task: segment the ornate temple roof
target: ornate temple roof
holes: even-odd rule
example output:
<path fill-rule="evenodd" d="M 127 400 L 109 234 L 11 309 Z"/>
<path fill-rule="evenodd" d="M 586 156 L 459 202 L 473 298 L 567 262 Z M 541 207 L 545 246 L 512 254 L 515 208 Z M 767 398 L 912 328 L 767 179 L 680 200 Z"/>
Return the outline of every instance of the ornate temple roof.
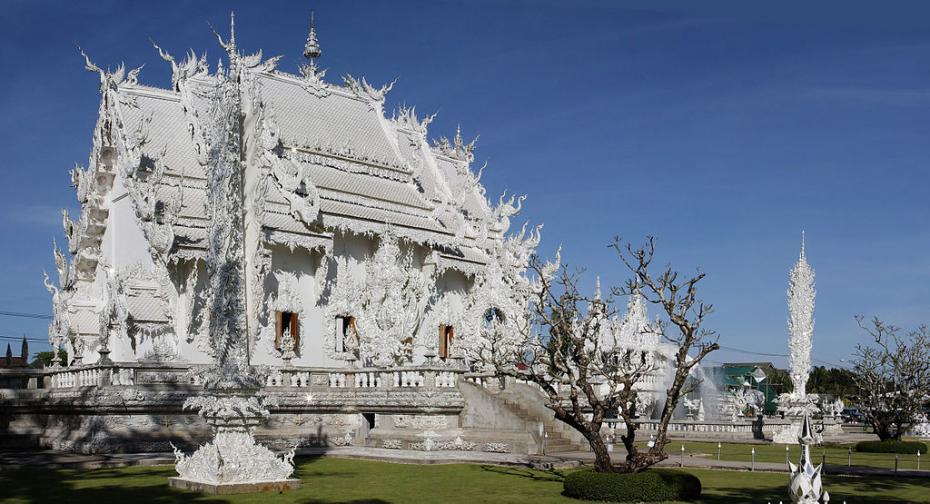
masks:
<path fill-rule="evenodd" d="M 323 283 L 330 265 L 346 258 L 333 253 L 334 238 L 344 233 L 378 238 L 378 250 L 397 250 L 382 262 L 400 269 L 402 260 L 437 266 L 435 271 L 455 270 L 474 278 L 470 318 L 480 320 L 492 305 L 515 319 L 519 306 L 512 300 L 528 287 L 522 274 L 540 238 L 540 227 L 508 233 L 511 218 L 519 212 L 524 198 L 512 196 L 490 203 L 473 167 L 475 142 L 465 143 L 459 129 L 452 138 L 428 139 L 428 127 L 434 116 L 418 117 L 414 109 L 402 107 L 389 117 L 384 114 L 385 97 L 394 83 L 375 88 L 364 79 L 343 75 L 342 84 L 328 82 L 316 63 L 322 52 L 314 32 L 309 35 L 303 52 L 309 61 L 295 74 L 277 69 L 278 57 L 263 59 L 261 52 L 246 56 L 238 51 L 231 25 L 229 40 L 216 35 L 227 56 L 211 71 L 205 58 L 190 51 L 182 61 L 155 45 L 156 51 L 171 68 L 171 86 L 159 89 L 139 82 L 140 69 L 104 71 L 81 50 L 86 69 L 98 75 L 101 100 L 87 168 L 76 166 L 70 173 L 82 211 L 77 221 L 62 213 L 68 250 L 54 248 L 58 285 L 45 278 L 55 312 L 48 336 L 54 345 L 69 341 L 77 354 L 83 353 L 83 337 L 135 329 L 152 339 L 178 330 L 199 339 L 198 301 L 206 287 L 199 275 L 209 240 L 221 245 L 224 225 L 235 226 L 238 245 L 249 258 L 244 275 L 253 292 L 247 297 L 256 332 L 264 327 L 258 319 L 266 299 L 264 290 L 275 245 L 324 252 L 313 279 Z M 451 323 L 455 293 L 429 313 L 434 323 Z M 400 241 L 422 245 L 400 255 Z M 390 267 L 370 268 L 374 279 Z M 346 275 L 350 268 L 337 266 L 336 271 Z"/>
<path fill-rule="evenodd" d="M 403 108 L 389 119 L 383 113 L 384 100 L 393 83 L 376 89 L 363 79 L 343 76 L 343 86 L 327 82 L 313 59 L 298 75 L 276 69 L 277 58 L 262 61 L 261 54 L 239 57 L 250 76 L 255 99 L 262 109 L 262 119 L 275 139 L 274 153 L 279 162 L 278 184 L 270 184 L 263 202 L 262 224 L 268 235 L 289 243 L 342 230 L 360 233 L 380 233 L 389 225 L 399 237 L 446 249 L 441 255 L 446 261 L 483 264 L 489 241 L 502 239 L 501 215 L 510 215 L 504 200 L 495 210 L 485 197 L 478 175 L 471 170 L 474 145 L 463 142 L 459 132 L 451 141 L 443 137 L 429 146 L 426 129 L 432 117 L 418 119 L 414 110 Z M 158 173 L 153 199 L 160 201 L 177 200 L 178 212 L 173 222 L 174 250 L 194 255 L 203 249 L 207 224 L 203 143 L 197 140 L 210 109 L 203 97 L 216 80 L 203 59 L 191 52 L 181 64 L 158 47 L 161 57 L 172 64 L 174 89 L 158 89 L 138 83 L 137 75 L 113 80 L 105 113 L 116 117 L 117 137 L 125 143 L 123 151 L 138 153 L 141 169 Z M 295 193 L 316 206 L 312 220 L 295 210 Z"/>

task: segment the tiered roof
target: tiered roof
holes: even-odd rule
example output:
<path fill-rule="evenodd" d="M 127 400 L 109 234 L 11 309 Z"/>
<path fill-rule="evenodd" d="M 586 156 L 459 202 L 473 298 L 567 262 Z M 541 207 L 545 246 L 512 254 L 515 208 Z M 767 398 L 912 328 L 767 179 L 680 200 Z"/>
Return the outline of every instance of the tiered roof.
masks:
<path fill-rule="evenodd" d="M 326 82 L 314 62 L 304 67 L 300 76 L 276 69 L 277 58 L 262 61 L 260 53 L 246 63 L 254 84 L 255 95 L 264 109 L 264 120 L 273 125 L 278 142 L 276 155 L 284 161 L 286 170 L 295 174 L 306 173 L 319 198 L 316 219 L 308 221 L 293 213 L 293 188 L 271 183 L 264 200 L 263 227 L 269 240 L 292 245 L 324 245 L 335 230 L 350 230 L 357 233 L 380 233 L 389 225 L 398 236 L 433 246 L 450 265 L 465 270 L 487 263 L 488 240 L 501 240 L 500 215 L 508 213 L 491 207 L 476 175 L 471 170 L 474 144 L 465 144 L 458 133 L 452 141 L 443 138 L 429 146 L 426 131 L 431 117 L 420 120 L 412 109 L 402 109 L 391 119 L 383 114 L 384 97 L 392 85 L 376 89 L 362 79 L 344 76 L 344 86 Z M 128 151 L 139 150 L 141 163 L 162 164 L 156 199 L 176 199 L 180 207 L 173 227 L 174 239 L 172 253 L 187 256 L 200 256 L 206 236 L 206 178 L 195 123 L 209 112 L 202 93 L 216 80 L 207 70 L 205 60 L 192 54 L 181 64 L 159 49 L 163 57 L 172 63 L 174 89 L 159 89 L 139 84 L 136 79 L 125 79 L 113 86 L 110 104 Z"/>

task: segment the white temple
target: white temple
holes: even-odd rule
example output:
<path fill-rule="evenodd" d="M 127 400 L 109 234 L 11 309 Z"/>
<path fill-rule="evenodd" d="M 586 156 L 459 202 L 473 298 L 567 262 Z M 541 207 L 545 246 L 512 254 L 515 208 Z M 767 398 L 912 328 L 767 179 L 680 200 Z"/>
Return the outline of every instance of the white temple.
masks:
<path fill-rule="evenodd" d="M 507 354 L 518 339 L 530 286 L 523 273 L 539 239 L 539 228 L 510 231 L 510 219 L 521 210 L 523 196 L 488 200 L 474 164 L 475 142 L 464 142 L 462 135 L 430 141 L 427 128 L 433 117 L 418 118 L 412 107 L 384 114 L 385 97 L 393 85 L 374 87 L 363 78 L 344 76 L 341 85 L 327 81 L 316 60 L 323 53 L 312 24 L 304 49 L 305 63 L 296 75 L 277 68 L 280 57 L 241 54 L 231 22 L 229 38 L 217 37 L 227 56 L 211 71 L 205 56 L 176 57 L 154 46 L 171 71 L 171 88 L 163 89 L 142 84 L 139 69 L 104 71 L 84 54 L 85 67 L 99 76 L 101 102 L 88 166 L 70 171 L 81 208 L 80 216 L 62 215 L 69 248 L 53 248 L 60 282 L 44 281 L 53 298 L 54 319 L 49 328 L 50 344 L 66 349 L 69 361 L 40 372 L 42 384 L 9 405 L 11 429 L 35 433 L 46 447 L 84 451 L 147 451 L 194 447 L 208 437 L 207 422 L 182 407 L 202 391 L 228 385 L 248 390 L 254 382 L 250 365 L 257 365 L 270 423 L 255 431 L 261 442 L 289 446 L 362 444 L 398 448 L 537 452 L 546 436 L 555 439 L 563 429 L 546 411 L 520 409 L 512 403 L 542 404 L 531 390 L 509 390 L 507 400 L 492 390 L 484 364 Z M 246 334 L 213 330 L 218 317 Z M 213 362 L 233 370 L 220 377 L 210 369 Z M 220 168 L 235 176 L 210 178 Z"/>
<path fill-rule="evenodd" d="M 475 143 L 464 143 L 460 134 L 429 143 L 427 127 L 433 116 L 419 119 L 413 109 L 402 108 L 391 117 L 383 116 L 385 96 L 393 84 L 378 88 L 348 75 L 341 86 L 327 82 L 312 57 L 297 76 L 277 69 L 278 58 L 239 54 L 233 32 L 227 51 L 241 69 L 242 132 L 238 147 L 243 152 L 247 307 L 251 361 L 256 364 L 338 367 L 351 363 L 386 365 L 423 362 L 426 354 L 467 359 L 479 343 L 481 320 L 492 307 L 503 312 L 501 323 L 508 324 L 513 286 L 498 277 L 519 270 L 538 242 L 538 231 L 506 238 L 510 218 L 518 212 L 523 197 L 489 202 L 473 166 Z M 48 286 L 54 296 L 55 320 L 50 331 L 51 343 L 64 346 L 73 362 L 89 364 L 101 359 L 101 348 L 115 362 L 209 363 L 205 302 L 210 298 L 204 262 L 207 246 L 207 146 L 212 125 L 207 97 L 216 82 L 204 56 L 178 59 L 155 46 L 172 71 L 172 89 L 159 89 L 139 83 L 139 70 L 104 72 L 87 58 L 87 67 L 100 75 L 101 104 L 88 168 L 76 167 L 71 174 L 82 212 L 74 221 L 66 212 L 62 219 L 69 242 L 67 252 L 54 250 L 61 284 Z M 307 49 L 318 46 L 313 33 Z"/>
<path fill-rule="evenodd" d="M 399 449 L 540 453 L 584 448 L 586 441 L 552 417 L 539 390 L 515 381 L 501 389 L 491 369 L 504 364 L 525 335 L 527 299 L 532 290 L 524 272 L 540 237 L 540 228 L 509 229 L 525 198 L 510 196 L 489 202 L 474 165 L 475 142 L 465 143 L 460 132 L 430 142 L 427 128 L 433 116 L 418 118 L 412 107 L 384 115 L 385 99 L 393 84 L 377 87 L 347 74 L 341 85 L 327 81 L 317 62 L 322 51 L 312 24 L 304 49 L 305 63 L 296 75 L 277 68 L 279 58 L 239 52 L 233 23 L 228 38 L 217 36 L 226 56 L 211 70 L 204 55 L 177 58 L 154 46 L 172 72 L 170 89 L 142 84 L 139 69 L 104 71 L 84 54 L 85 67 L 99 77 L 100 105 L 88 165 L 70 171 L 82 212 L 77 217 L 62 213 L 68 249 L 53 248 L 59 283 L 44 279 L 54 302 L 49 342 L 68 353 L 68 361 L 43 370 L 30 370 L 30 389 L 0 397 L 10 431 L 35 436 L 43 447 L 79 451 L 169 451 L 172 443 L 179 448 L 179 471 L 194 475 L 212 449 L 182 456 L 211 437 L 211 427 L 249 433 L 273 448 L 358 445 Z M 612 344 L 643 349 L 660 357 L 658 335 L 649 332 L 643 299 L 633 296 L 627 316 L 610 323 Z M 257 386 L 260 399 L 246 426 L 217 421 L 224 400 L 251 401 Z M 217 442 L 218 451 L 251 444 L 223 435 Z M 642 385 L 656 393 L 664 389 L 660 372 Z M 230 480 L 217 472 L 191 480 Z M 199 407 L 203 418 L 183 406 Z"/>
<path fill-rule="evenodd" d="M 631 349 L 636 352 L 643 351 L 644 363 L 651 371 L 633 386 L 638 392 L 639 402 L 636 407 L 638 416 L 649 418 L 658 401 L 664 399 L 666 386 L 665 379 L 672 369 L 671 363 L 676 348 L 669 344 L 661 342 L 661 331 L 657 321 L 650 321 L 645 299 L 638 291 L 629 296 L 625 313 L 621 317 L 615 316 L 603 323 L 598 338 L 598 346 L 603 351 L 620 354 Z M 595 301 L 601 300 L 600 283 L 598 278 L 596 286 Z M 606 394 L 610 388 L 610 383 L 605 383 L 601 385 L 601 392 Z"/>

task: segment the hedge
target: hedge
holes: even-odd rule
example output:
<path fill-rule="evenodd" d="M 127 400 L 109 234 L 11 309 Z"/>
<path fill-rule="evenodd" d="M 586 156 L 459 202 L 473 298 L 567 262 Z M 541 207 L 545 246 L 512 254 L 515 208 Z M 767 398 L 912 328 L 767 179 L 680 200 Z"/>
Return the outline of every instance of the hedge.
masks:
<path fill-rule="evenodd" d="M 901 441 L 887 440 L 885 441 L 863 441 L 856 444 L 855 449 L 858 452 L 885 453 L 910 454 L 915 454 L 919 451 L 922 454 L 927 454 L 928 448 L 927 444 L 915 441 Z"/>
<path fill-rule="evenodd" d="M 581 470 L 570 473 L 565 477 L 563 487 L 565 496 L 586 500 L 632 502 L 651 502 L 675 500 L 690 501 L 699 497 L 701 493 L 701 481 L 695 476 L 686 472 L 664 469 L 650 469 L 639 473 L 602 473 L 591 470 Z"/>

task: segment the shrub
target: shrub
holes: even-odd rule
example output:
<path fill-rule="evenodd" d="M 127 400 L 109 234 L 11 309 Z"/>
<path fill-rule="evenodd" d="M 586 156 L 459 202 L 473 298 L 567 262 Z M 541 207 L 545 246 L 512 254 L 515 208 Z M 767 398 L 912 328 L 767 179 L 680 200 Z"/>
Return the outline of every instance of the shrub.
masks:
<path fill-rule="evenodd" d="M 564 495 L 575 498 L 589 500 L 631 502 L 650 502 L 674 500 L 690 501 L 699 497 L 701 493 L 701 481 L 695 476 L 686 472 L 664 469 L 650 469 L 639 473 L 603 473 L 590 470 L 581 470 L 570 473 L 564 478 Z"/>
<path fill-rule="evenodd" d="M 885 441 L 863 441 L 856 444 L 855 449 L 858 452 L 885 453 L 912 454 L 916 454 L 919 450 L 921 454 L 927 454 L 928 448 L 927 444 L 915 441 L 901 441 L 887 440 Z"/>

